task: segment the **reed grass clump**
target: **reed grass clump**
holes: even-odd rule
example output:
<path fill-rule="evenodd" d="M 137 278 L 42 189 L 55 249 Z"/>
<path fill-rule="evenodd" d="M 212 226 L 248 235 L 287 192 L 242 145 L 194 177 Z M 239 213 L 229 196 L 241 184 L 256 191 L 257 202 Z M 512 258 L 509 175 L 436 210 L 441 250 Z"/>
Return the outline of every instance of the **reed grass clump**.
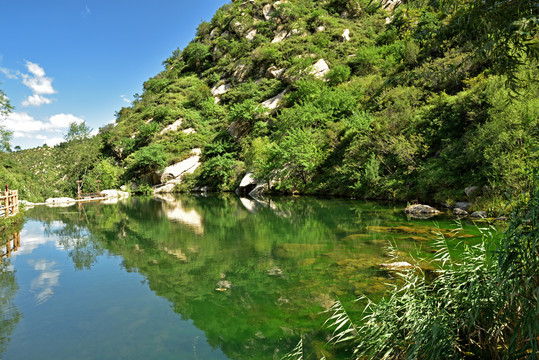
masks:
<path fill-rule="evenodd" d="M 337 343 L 348 343 L 353 349 L 354 359 L 538 359 L 539 311 L 538 303 L 539 287 L 539 186 L 537 170 L 534 177 L 536 185 L 516 202 L 504 232 L 500 233 L 491 227 L 482 229 L 483 235 L 481 242 L 473 246 L 467 246 L 457 259 L 452 257 L 447 240 L 441 233 L 436 243 L 438 250 L 434 260 L 437 264 L 436 276 L 432 278 L 419 268 L 404 270 L 399 273 L 400 282 L 392 287 L 385 298 L 375 303 L 366 298 L 367 303 L 363 318 L 358 321 L 351 319 L 340 302 L 336 302 L 327 323 L 333 330 L 332 342 Z"/>

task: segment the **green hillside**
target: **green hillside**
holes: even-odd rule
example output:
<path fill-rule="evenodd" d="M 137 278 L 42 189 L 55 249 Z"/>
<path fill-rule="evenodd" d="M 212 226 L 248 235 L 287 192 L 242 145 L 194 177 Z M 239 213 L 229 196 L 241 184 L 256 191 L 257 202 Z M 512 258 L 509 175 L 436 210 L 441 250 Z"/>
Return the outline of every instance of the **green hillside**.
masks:
<path fill-rule="evenodd" d="M 5 155 L 0 176 L 17 185 L 28 198 L 35 200 L 59 194 L 73 194 L 76 178 L 83 178 L 88 192 L 99 177 L 105 187 L 125 184 L 138 191 L 147 191 L 161 182 L 162 169 L 191 157 L 193 149 L 201 149 L 201 166 L 175 186 L 177 192 L 205 186 L 214 191 L 234 191 L 247 171 L 272 185 L 270 191 L 280 193 L 325 194 L 372 198 L 450 203 L 468 198 L 463 189 L 475 185 L 481 206 L 494 206 L 505 190 L 526 188 L 526 169 L 538 164 L 532 149 L 538 146 L 539 105 L 537 16 L 539 10 L 533 1 L 501 2 L 483 1 L 413 2 L 395 7 L 361 0 L 233 1 L 219 9 L 210 22 L 201 22 L 194 40 L 164 61 L 164 70 L 144 83 L 142 94 L 136 94 L 132 106 L 119 109 L 115 124 L 101 129 L 98 137 L 88 140 L 76 139 L 51 149 L 35 149 Z M 25 172 L 17 169 L 24 162 Z"/>

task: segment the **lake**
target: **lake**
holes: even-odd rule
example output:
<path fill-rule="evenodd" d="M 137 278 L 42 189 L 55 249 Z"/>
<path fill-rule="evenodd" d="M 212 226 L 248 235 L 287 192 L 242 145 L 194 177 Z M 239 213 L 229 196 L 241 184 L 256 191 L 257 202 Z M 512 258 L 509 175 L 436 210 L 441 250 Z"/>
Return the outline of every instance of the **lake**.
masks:
<path fill-rule="evenodd" d="M 396 261 L 409 261 L 428 267 L 434 251 L 431 245 L 437 233 L 445 233 L 458 255 L 459 243 L 475 241 L 479 233 L 473 224 L 463 223 L 464 230 L 456 235 L 451 231 L 457 226 L 451 217 L 440 217 L 435 220 L 414 220 L 407 218 L 400 206 L 344 199 L 298 198 L 272 198 L 261 201 L 233 196 L 170 196 L 134 197 L 120 203 L 86 203 L 63 208 L 36 207 L 27 211 L 25 224 L 13 239 L 0 240 L 2 260 L 0 267 L 0 359 L 280 359 L 303 339 L 306 358 L 346 359 L 346 350 L 326 345 L 331 332 L 322 325 L 328 316 L 325 311 L 339 298 L 351 316 L 359 320 L 363 304 L 353 301 L 361 294 L 378 300 L 388 283 L 395 283 L 396 273 L 380 269 L 379 264 Z M 397 248 L 392 250 L 387 247 L 391 242 Z M 391 252 L 399 256 L 392 261 Z"/>

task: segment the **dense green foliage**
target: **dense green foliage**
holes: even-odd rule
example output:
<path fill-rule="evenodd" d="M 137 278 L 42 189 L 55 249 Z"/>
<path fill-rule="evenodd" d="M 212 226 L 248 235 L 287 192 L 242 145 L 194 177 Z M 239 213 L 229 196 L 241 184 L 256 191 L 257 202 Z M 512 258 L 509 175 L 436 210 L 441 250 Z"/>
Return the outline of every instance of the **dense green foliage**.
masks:
<path fill-rule="evenodd" d="M 524 170 L 537 164 L 537 158 L 530 151 L 539 142 L 533 131 L 539 127 L 538 42 L 537 31 L 539 10 L 535 1 L 454 0 L 435 2 L 412 1 L 393 8 L 366 1 L 322 1 L 294 0 L 273 4 L 266 0 L 245 2 L 234 1 L 218 10 L 211 21 L 200 23 L 194 40 L 182 50 L 178 49 L 163 62 L 164 70 L 144 83 L 142 94 L 136 94 L 132 106 L 118 110 L 116 124 L 103 127 L 95 141 L 100 149 L 83 175 L 99 163 L 101 155 L 117 168 L 114 184 L 157 185 L 161 169 L 190 157 L 192 149 L 202 148 L 202 166 L 177 189 L 188 190 L 199 185 L 222 191 L 234 190 L 247 170 L 272 184 L 272 192 L 311 193 L 447 203 L 466 199 L 464 188 L 474 185 L 483 190 L 468 200 L 477 200 L 479 206 L 499 206 L 504 191 L 529 186 Z M 330 69 L 317 73 L 313 67 L 323 59 Z M 264 102 L 279 94 L 283 99 L 273 101 L 274 107 Z M 30 199 L 44 196 L 28 190 Z M 55 177 L 61 178 L 67 173 L 56 171 Z"/>

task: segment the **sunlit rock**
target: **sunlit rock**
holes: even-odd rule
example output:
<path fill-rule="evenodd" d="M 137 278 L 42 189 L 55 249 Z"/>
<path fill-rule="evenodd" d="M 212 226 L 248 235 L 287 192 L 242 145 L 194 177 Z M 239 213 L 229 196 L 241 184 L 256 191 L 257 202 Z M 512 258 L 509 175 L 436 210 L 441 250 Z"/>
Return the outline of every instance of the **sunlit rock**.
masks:
<path fill-rule="evenodd" d="M 320 59 L 310 68 L 309 73 L 317 78 L 323 78 L 328 71 L 329 73 L 329 67 L 325 61 L 324 59 Z"/>
<path fill-rule="evenodd" d="M 280 93 L 273 97 L 263 102 L 261 105 L 265 108 L 271 111 L 275 110 L 279 105 L 282 101 L 289 90 L 285 89 Z"/>
<path fill-rule="evenodd" d="M 348 29 L 344 29 L 343 34 L 341 36 L 341 41 L 350 41 L 350 30 Z"/>
<path fill-rule="evenodd" d="M 161 177 L 161 183 L 165 183 L 170 180 L 175 179 L 184 175 L 185 174 L 193 173 L 201 164 L 200 159 L 200 149 L 194 149 L 193 152 L 194 155 L 180 162 L 165 168 Z"/>
<path fill-rule="evenodd" d="M 404 209 L 405 213 L 407 213 L 410 217 L 423 218 L 428 218 L 436 215 L 440 213 L 438 210 L 428 205 L 416 204 L 412 205 L 411 205 Z"/>
<path fill-rule="evenodd" d="M 172 131 L 177 131 L 181 126 L 183 121 L 184 120 L 180 118 L 173 123 L 169 125 L 162 130 L 161 129 L 160 135 L 162 135 L 167 132 Z"/>
<path fill-rule="evenodd" d="M 246 38 L 251 41 L 253 40 L 257 33 L 257 30 L 255 29 L 251 29 L 253 30 L 248 31 L 246 35 L 245 34 L 245 38 Z"/>

